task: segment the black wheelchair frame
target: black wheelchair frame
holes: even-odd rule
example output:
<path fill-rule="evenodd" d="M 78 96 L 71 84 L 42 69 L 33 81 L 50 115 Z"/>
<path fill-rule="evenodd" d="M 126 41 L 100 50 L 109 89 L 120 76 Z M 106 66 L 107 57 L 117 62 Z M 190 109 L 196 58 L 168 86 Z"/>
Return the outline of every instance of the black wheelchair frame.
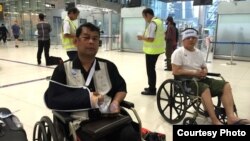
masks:
<path fill-rule="evenodd" d="M 75 128 L 73 125 L 73 121 L 76 120 L 70 116 L 67 112 L 53 111 L 52 110 L 53 116 L 53 123 L 52 121 L 48 116 L 44 116 L 37 122 L 35 124 L 33 132 L 33 141 L 77 141 L 78 139 Z M 121 110 L 120 114 L 125 116 L 122 117 L 124 118 L 120 118 L 119 121 L 115 120 L 110 124 L 96 128 L 95 128 L 93 132 L 89 133 L 90 134 L 96 138 L 104 137 L 103 136 L 103 134 L 109 133 L 106 131 L 113 128 L 117 128 L 119 122 L 125 123 L 132 122 L 133 127 L 137 129 L 140 134 L 140 139 L 141 137 L 141 127 L 142 127 L 140 118 L 135 109 L 134 108 L 134 104 L 130 102 L 126 101 L 122 101 L 120 105 L 122 107 Z M 83 127 L 86 129 L 83 131 L 88 131 L 87 127 L 88 128 L 92 128 L 98 126 L 99 123 L 95 124 L 96 121 L 89 121 L 87 126 Z M 131 110 L 136 118 L 137 122 L 134 122 L 128 112 L 125 108 Z M 58 130 L 59 126 L 64 126 L 62 127 Z"/>
<path fill-rule="evenodd" d="M 168 79 L 163 82 L 160 86 L 157 93 L 157 106 L 160 113 L 164 119 L 168 122 L 172 124 L 174 124 L 178 123 L 183 120 L 183 124 L 186 125 L 195 125 L 197 124 L 196 119 L 198 115 L 202 115 L 203 116 L 208 117 L 208 113 L 200 106 L 202 106 L 201 97 L 198 95 L 198 86 L 197 79 L 193 78 L 186 78 L 176 77 L 173 79 Z M 221 102 L 220 97 L 217 97 L 217 101 L 216 105 L 214 105 L 217 118 L 224 124 L 226 124 L 227 120 L 227 119 L 224 108 L 222 106 Z M 187 87 L 186 83 L 191 82 L 189 81 L 193 81 L 196 85 L 197 89 L 197 91 L 194 92 L 194 91 Z M 207 76 L 212 77 L 219 77 L 223 80 L 225 79 L 218 73 L 208 73 Z M 185 118 L 186 113 L 192 114 L 194 116 L 192 117 L 187 117 Z M 189 107 L 190 108 L 194 108 L 196 110 L 193 112 L 188 111 Z M 237 116 L 237 112 L 235 104 L 234 106 L 234 111 Z"/>

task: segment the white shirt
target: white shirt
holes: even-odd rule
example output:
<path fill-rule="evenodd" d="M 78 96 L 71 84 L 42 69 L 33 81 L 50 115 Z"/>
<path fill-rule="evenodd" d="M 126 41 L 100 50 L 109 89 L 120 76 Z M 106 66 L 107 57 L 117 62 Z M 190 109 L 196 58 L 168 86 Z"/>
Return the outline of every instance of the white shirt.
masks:
<path fill-rule="evenodd" d="M 70 31 L 70 23 L 68 21 L 64 21 L 63 26 L 63 34 L 71 34 Z"/>
<path fill-rule="evenodd" d="M 149 30 L 149 34 L 147 38 L 155 38 L 155 34 L 156 26 L 157 26 L 155 22 L 150 22 L 149 26 L 148 24 Z"/>
<path fill-rule="evenodd" d="M 202 53 L 199 49 L 195 48 L 195 51 L 190 51 L 184 48 L 185 47 L 181 47 L 177 49 L 176 49 L 172 55 L 171 58 L 171 63 L 176 65 L 178 66 L 182 66 L 184 70 L 185 69 L 190 69 L 201 70 L 201 67 L 204 66 L 204 67 L 206 66 L 206 62 L 205 61 Z"/>

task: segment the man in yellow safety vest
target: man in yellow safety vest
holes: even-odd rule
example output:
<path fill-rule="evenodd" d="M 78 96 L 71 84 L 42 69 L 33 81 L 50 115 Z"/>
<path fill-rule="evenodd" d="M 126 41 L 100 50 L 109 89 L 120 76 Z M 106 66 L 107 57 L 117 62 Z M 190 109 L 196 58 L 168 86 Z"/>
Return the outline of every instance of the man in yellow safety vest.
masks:
<path fill-rule="evenodd" d="M 143 89 L 145 90 L 141 92 L 141 94 L 146 95 L 156 95 L 156 75 L 155 66 L 159 55 L 165 52 L 165 48 L 164 29 L 162 20 L 156 17 L 154 17 L 154 13 L 152 9 L 148 8 L 147 8 L 142 11 L 142 13 L 143 17 L 147 23 L 147 25 L 145 31 L 143 35 L 139 35 L 137 36 L 138 40 L 142 40 L 143 42 L 143 52 L 145 53 L 146 57 L 146 67 L 148 79 L 148 83 L 149 87 Z"/>
<path fill-rule="evenodd" d="M 73 60 L 77 55 L 77 48 L 75 46 L 73 41 L 74 41 L 76 30 L 77 28 L 74 22 L 72 21 L 76 20 L 79 14 L 80 13 L 78 9 L 74 7 L 74 8 L 69 9 L 67 14 L 68 14 L 65 18 L 63 22 L 62 31 L 62 44 L 65 49 L 66 49 L 67 53 L 68 56 L 70 60 Z"/>

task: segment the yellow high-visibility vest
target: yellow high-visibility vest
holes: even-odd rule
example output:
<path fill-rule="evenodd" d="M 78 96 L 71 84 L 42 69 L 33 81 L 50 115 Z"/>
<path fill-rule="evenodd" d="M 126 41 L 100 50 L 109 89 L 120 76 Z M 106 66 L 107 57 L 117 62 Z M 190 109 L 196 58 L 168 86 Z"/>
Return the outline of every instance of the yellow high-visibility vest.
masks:
<path fill-rule="evenodd" d="M 151 20 L 155 23 L 156 23 L 156 30 L 155 37 L 153 42 L 144 41 L 143 44 L 143 52 L 146 54 L 161 54 L 165 52 L 165 48 L 166 44 L 165 43 L 165 39 L 163 24 L 162 20 L 159 19 L 155 17 Z M 147 26 L 144 35 L 146 37 L 148 37 L 149 33 L 149 26 Z"/>
<path fill-rule="evenodd" d="M 72 38 L 68 38 L 64 37 L 63 25 L 62 28 L 62 46 L 68 51 L 76 51 L 77 49 L 74 44 L 73 41 L 75 40 Z M 66 19 L 65 17 L 64 22 L 68 22 L 70 26 L 70 34 L 75 34 L 76 32 L 76 25 L 70 20 L 68 16 L 66 16 Z"/>

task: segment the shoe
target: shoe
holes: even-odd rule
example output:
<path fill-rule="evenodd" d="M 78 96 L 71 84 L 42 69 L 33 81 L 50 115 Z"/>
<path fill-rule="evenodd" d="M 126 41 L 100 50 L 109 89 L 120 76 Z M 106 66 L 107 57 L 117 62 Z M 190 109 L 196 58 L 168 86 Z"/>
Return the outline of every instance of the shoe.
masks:
<path fill-rule="evenodd" d="M 18 48 L 18 45 L 15 45 L 16 48 Z"/>
<path fill-rule="evenodd" d="M 167 61 L 167 59 L 164 59 L 164 61 Z"/>
<path fill-rule="evenodd" d="M 239 119 L 239 120 L 229 125 L 250 125 L 250 121 L 246 119 Z"/>
<path fill-rule="evenodd" d="M 144 91 L 142 91 L 141 94 L 144 95 L 156 95 L 156 92 Z"/>
<path fill-rule="evenodd" d="M 41 65 L 41 61 L 38 61 L 38 65 Z"/>
<path fill-rule="evenodd" d="M 144 91 L 149 91 L 151 90 L 147 87 L 148 88 L 144 88 Z M 156 89 L 153 89 L 153 91 L 156 91 Z"/>

